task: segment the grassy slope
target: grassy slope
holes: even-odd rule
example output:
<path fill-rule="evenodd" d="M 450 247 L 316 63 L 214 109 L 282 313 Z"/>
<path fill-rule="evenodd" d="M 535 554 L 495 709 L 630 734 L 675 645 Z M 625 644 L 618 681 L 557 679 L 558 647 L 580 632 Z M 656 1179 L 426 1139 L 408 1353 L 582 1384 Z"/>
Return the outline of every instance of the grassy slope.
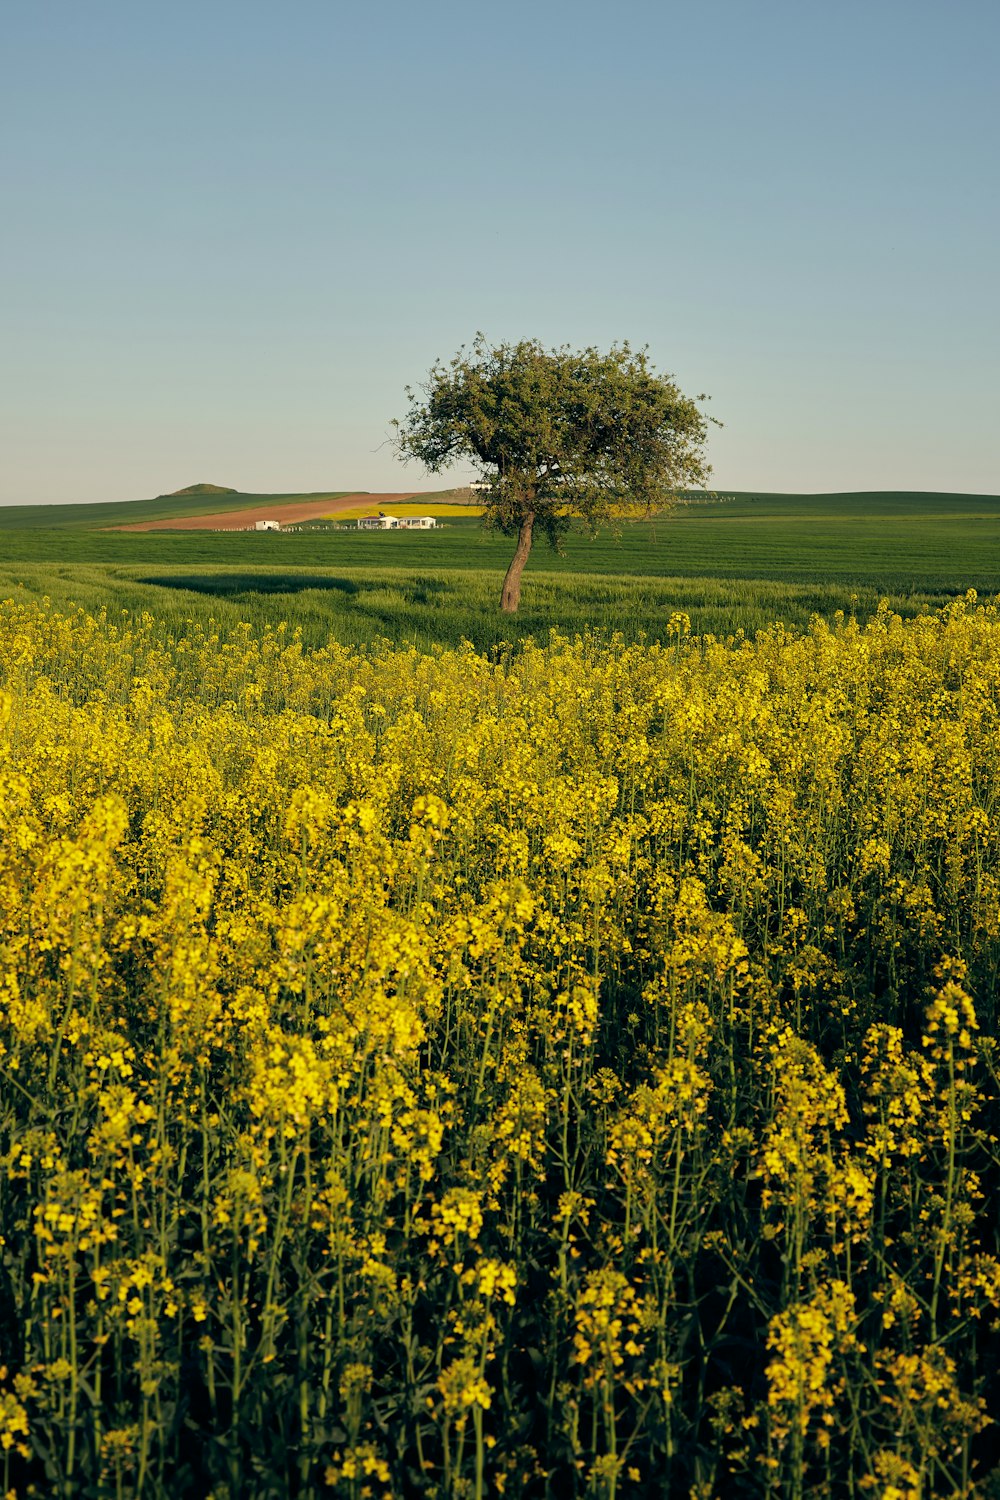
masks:
<path fill-rule="evenodd" d="M 358 491 L 343 490 L 282 494 L 255 494 L 238 492 L 219 495 L 208 494 L 164 496 L 127 502 L 109 502 L 77 505 L 19 506 L 0 507 L 0 530 L 45 530 L 60 529 L 83 530 L 155 520 L 191 517 L 272 504 L 276 506 L 310 500 L 333 500 Z"/>
<path fill-rule="evenodd" d="M 695 633 L 711 632 L 724 637 L 741 630 L 750 635 L 776 621 L 803 629 L 815 613 L 830 617 L 838 609 L 867 618 L 885 592 L 865 586 L 812 585 L 766 580 L 737 581 L 589 573 L 570 576 L 539 572 L 525 589 L 522 607 L 516 618 L 503 617 L 497 608 L 498 576 L 484 570 L 392 568 L 250 568 L 243 570 L 202 567 L 140 569 L 107 564 L 66 566 L 37 564 L 0 570 L 0 598 L 23 591 L 33 597 L 48 596 L 58 607 L 81 606 L 92 612 L 150 612 L 168 632 L 182 632 L 188 620 L 214 621 L 224 636 L 242 621 L 258 628 L 288 623 L 309 647 L 323 644 L 332 637 L 346 644 L 411 642 L 422 650 L 467 639 L 481 650 L 527 638 L 546 639 L 552 629 L 571 635 L 591 630 L 663 638 L 674 610 L 687 612 Z M 951 593 L 923 591 L 887 597 L 892 608 L 907 615 L 945 603 Z"/>
<path fill-rule="evenodd" d="M 683 511 L 710 521 L 791 521 L 796 525 L 823 520 L 931 518 L 936 515 L 944 518 L 1000 515 L 1000 497 L 928 492 L 863 492 L 797 495 L 759 492 L 733 492 L 711 497 L 694 496 Z M 219 495 L 171 495 L 126 502 L 0 507 L 0 530 L 86 530 L 144 521 L 187 517 L 268 505 L 275 507 L 307 500 L 332 500 L 363 491 L 343 490 L 270 494 L 242 492 Z M 453 500 L 456 490 L 442 490 L 422 494 L 419 503 Z"/>
<path fill-rule="evenodd" d="M 1000 515 L 1000 496 L 944 492 L 885 491 L 800 494 L 742 491 L 721 492 L 710 500 L 694 495 L 690 497 L 693 507 L 726 514 L 732 518 L 763 517 L 789 517 L 802 518 L 843 517 L 977 514 Z"/>

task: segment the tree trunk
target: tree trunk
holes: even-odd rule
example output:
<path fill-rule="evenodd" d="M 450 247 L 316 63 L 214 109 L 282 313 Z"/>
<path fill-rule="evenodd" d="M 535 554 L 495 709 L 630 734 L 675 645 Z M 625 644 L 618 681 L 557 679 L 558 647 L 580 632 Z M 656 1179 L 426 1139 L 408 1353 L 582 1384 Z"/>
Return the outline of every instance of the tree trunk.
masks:
<path fill-rule="evenodd" d="M 516 549 L 503 582 L 500 601 L 502 611 L 506 613 L 515 613 L 519 607 L 521 587 L 521 577 L 531 549 L 533 524 L 535 516 L 533 511 L 529 511 L 524 517 L 520 527 Z"/>

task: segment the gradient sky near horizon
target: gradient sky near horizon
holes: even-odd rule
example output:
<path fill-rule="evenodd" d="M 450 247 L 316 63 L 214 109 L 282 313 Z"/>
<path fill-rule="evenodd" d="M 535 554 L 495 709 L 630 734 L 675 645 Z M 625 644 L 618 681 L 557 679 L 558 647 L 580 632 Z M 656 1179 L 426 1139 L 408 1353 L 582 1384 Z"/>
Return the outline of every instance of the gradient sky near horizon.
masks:
<path fill-rule="evenodd" d="M 0 9 L 0 429 L 0 504 L 135 499 L 203 480 L 251 491 L 431 487 L 418 467 L 399 465 L 388 446 L 389 420 L 405 411 L 404 388 L 482 329 L 491 341 L 535 336 L 550 345 L 648 344 L 653 360 L 725 424 L 709 441 L 716 488 L 800 491 L 889 488 L 1000 493 L 1000 183 L 1000 7 L 995 0 L 658 0 L 421 0 L 170 0 L 4 0 Z"/>

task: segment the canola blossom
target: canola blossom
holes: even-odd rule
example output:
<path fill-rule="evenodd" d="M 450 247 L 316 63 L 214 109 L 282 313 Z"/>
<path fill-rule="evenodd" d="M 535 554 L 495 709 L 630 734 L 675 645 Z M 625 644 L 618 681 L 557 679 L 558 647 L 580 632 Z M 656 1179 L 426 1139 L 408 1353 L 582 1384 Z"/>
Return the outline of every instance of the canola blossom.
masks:
<path fill-rule="evenodd" d="M 662 644 L 559 638 L 500 653 L 303 647 L 292 631 L 169 634 L 150 617 L 68 615 L 16 600 L 0 605 L 0 1471 L 6 1496 L 223 1497 L 848 1497 L 907 1500 L 1000 1493 L 997 973 L 1000 965 L 1000 616 L 970 595 L 935 615 L 816 622 L 808 632 L 694 640 L 677 614 Z"/>

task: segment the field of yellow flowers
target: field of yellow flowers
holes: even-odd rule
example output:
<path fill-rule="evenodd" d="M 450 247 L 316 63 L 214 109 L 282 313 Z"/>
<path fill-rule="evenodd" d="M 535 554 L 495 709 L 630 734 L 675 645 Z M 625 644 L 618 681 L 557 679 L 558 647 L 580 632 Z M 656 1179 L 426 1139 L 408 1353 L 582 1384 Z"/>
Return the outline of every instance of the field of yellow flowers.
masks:
<path fill-rule="evenodd" d="M 149 617 L 71 615 L 23 601 L 0 605 L 0 1473 L 7 1494 L 65 1497 L 598 1497 L 833 1496 L 901 1500 L 1000 1494 L 1000 1261 L 997 1003 L 1000 939 L 1000 616 L 971 597 L 905 624 L 892 614 L 721 641 L 690 637 L 680 615 L 662 644 L 558 638 L 509 651 L 304 648 L 291 631 L 168 634 Z"/>

